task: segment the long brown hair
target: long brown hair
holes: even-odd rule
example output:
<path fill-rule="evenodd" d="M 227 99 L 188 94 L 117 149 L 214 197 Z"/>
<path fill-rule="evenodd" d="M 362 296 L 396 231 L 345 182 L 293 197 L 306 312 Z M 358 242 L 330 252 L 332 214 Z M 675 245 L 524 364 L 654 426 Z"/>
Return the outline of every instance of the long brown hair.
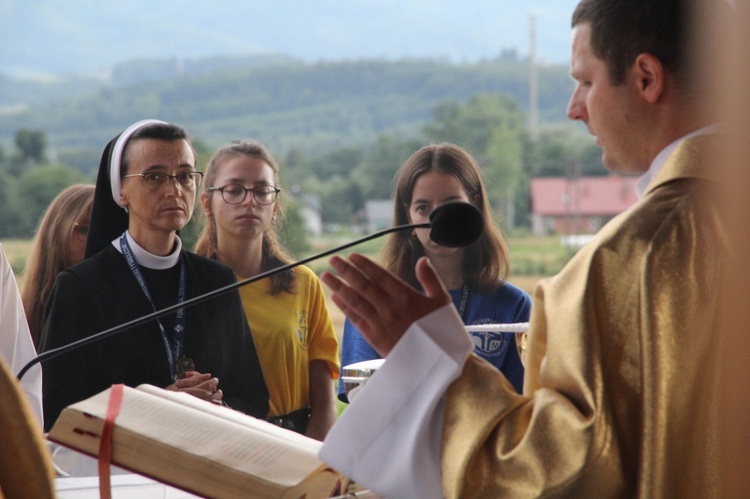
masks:
<path fill-rule="evenodd" d="M 279 166 L 268 150 L 260 143 L 251 139 L 243 139 L 234 141 L 218 149 L 209 160 L 204 174 L 203 191 L 207 196 L 212 197 L 215 192 L 210 190 L 221 169 L 228 159 L 239 156 L 248 156 L 261 160 L 270 166 L 274 173 L 274 186 L 279 187 Z M 279 193 L 277 200 L 276 222 L 263 234 L 261 271 L 264 272 L 292 262 L 292 258 L 279 241 L 277 227 L 282 226 L 285 216 L 285 212 L 281 197 L 284 193 Z M 218 245 L 215 218 L 204 215 L 206 219 L 201 233 L 195 245 L 195 253 L 208 258 L 217 259 L 218 251 Z M 283 291 L 290 293 L 294 291 L 295 278 L 292 270 L 271 276 L 271 294 L 277 294 Z"/>
<path fill-rule="evenodd" d="M 46 303 L 57 275 L 63 270 L 77 263 L 70 253 L 70 239 L 75 228 L 75 224 L 90 212 L 94 196 L 94 185 L 72 185 L 64 190 L 54 199 L 45 212 L 38 225 L 34 242 L 25 266 L 21 296 L 34 344 L 38 344 L 44 324 Z"/>
<path fill-rule="evenodd" d="M 460 181 L 470 200 L 480 211 L 484 218 L 483 232 L 478 241 L 464 249 L 462 274 L 466 283 L 470 288 L 483 292 L 488 292 L 496 288 L 499 282 L 506 279 L 509 272 L 508 250 L 499 228 L 493 221 L 479 167 L 474 159 L 467 151 L 456 145 L 448 143 L 440 143 L 423 147 L 414 153 L 402 166 L 395 177 L 393 226 L 409 224 L 409 208 L 415 184 L 420 176 L 428 172 L 439 172 L 449 174 Z M 419 286 L 414 269 L 417 260 L 425 254 L 423 246 L 417 238 L 407 231 L 398 231 L 390 235 L 381 253 L 384 266 L 415 287 Z"/>

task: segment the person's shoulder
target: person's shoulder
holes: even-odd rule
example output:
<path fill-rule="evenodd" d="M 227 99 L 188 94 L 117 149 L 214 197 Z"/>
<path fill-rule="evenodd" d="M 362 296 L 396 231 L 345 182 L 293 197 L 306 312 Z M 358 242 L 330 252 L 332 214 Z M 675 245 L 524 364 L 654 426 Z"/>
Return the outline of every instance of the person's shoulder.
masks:
<path fill-rule="evenodd" d="M 517 286 L 507 281 L 501 281 L 495 290 L 494 294 L 503 296 L 507 297 L 511 297 L 519 299 L 528 299 L 530 298 L 528 293 Z"/>
<path fill-rule="evenodd" d="M 96 290 L 102 289 L 110 283 L 118 280 L 127 267 L 120 253 L 112 245 L 107 247 L 80 262 L 62 270 L 56 275 L 54 283 L 55 292 L 69 295 L 83 289 Z"/>
<path fill-rule="evenodd" d="M 631 261 L 634 256 L 653 257 L 655 248 L 669 247 L 676 241 L 675 232 L 687 231 L 692 233 L 696 215 L 712 207 L 705 195 L 709 182 L 695 178 L 674 178 L 649 191 L 632 206 L 612 219 L 597 232 L 591 241 L 580 249 L 572 260 L 580 262 L 610 262 L 614 259 Z"/>
<path fill-rule="evenodd" d="M 317 276 L 313 270 L 307 266 L 303 265 L 298 265 L 294 270 L 296 278 L 307 280 L 317 280 Z"/>
<path fill-rule="evenodd" d="M 111 244 L 100 251 L 76 264 L 62 271 L 61 273 L 67 273 L 79 276 L 96 275 L 100 272 L 102 268 L 111 269 L 113 262 L 124 260 L 119 252 Z"/>
<path fill-rule="evenodd" d="M 219 276 L 225 279 L 236 280 L 233 270 L 228 266 L 216 260 L 204 257 L 188 251 L 183 251 L 183 256 L 186 260 L 187 266 L 200 273 L 204 273 L 208 275 L 212 275 Z"/>
<path fill-rule="evenodd" d="M 324 292 L 322 283 L 316 273 L 311 268 L 301 265 L 294 269 L 295 274 L 295 288 L 305 294 L 313 296 L 323 296 Z"/>

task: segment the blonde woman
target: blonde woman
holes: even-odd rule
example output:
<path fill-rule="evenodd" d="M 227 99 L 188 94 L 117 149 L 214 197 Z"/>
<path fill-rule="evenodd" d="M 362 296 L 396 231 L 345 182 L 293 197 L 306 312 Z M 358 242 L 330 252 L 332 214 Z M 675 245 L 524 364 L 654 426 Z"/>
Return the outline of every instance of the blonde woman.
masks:
<path fill-rule="evenodd" d="M 34 344 L 38 349 L 40 336 L 44 326 L 46 303 L 57 275 L 63 270 L 83 260 L 84 256 L 95 189 L 94 185 L 85 185 L 78 184 L 69 187 L 61 192 L 48 207 L 39 223 L 33 245 L 26 264 L 22 289 L 22 300 Z"/>

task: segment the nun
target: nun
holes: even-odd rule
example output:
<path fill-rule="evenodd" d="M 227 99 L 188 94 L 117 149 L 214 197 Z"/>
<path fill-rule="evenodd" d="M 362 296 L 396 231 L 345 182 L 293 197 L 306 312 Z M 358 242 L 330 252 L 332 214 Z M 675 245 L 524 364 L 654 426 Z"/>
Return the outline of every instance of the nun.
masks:
<path fill-rule="evenodd" d="M 184 250 L 178 233 L 190 220 L 203 173 L 196 171 L 196 156 L 186 131 L 179 126 L 155 120 L 143 120 L 132 125 L 107 144 L 100 162 L 85 260 L 58 275 L 51 294 L 39 349 L 43 352 L 66 345 L 236 282 L 231 268 Z M 259 418 L 267 417 L 269 396 L 238 292 L 234 291 L 175 311 L 45 361 L 43 394 L 45 429 L 50 429 L 64 407 L 121 383 L 131 386 L 147 383 L 225 405 Z"/>

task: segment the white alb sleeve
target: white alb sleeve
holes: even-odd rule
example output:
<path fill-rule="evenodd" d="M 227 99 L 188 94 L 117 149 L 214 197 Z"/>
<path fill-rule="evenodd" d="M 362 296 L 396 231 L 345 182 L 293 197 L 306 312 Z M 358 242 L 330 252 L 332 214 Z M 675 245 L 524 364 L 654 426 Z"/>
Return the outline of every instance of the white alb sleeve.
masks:
<path fill-rule="evenodd" d="M 412 324 L 391 352 L 384 363 L 360 390 L 355 399 L 342 415 L 328 434 L 319 455 L 322 461 L 367 488 L 389 499 L 408 498 L 442 498 L 440 459 L 440 443 L 443 420 L 443 395 L 462 371 L 464 363 L 473 350 L 473 344 L 453 305 L 446 305 Z"/>
<path fill-rule="evenodd" d="M 33 343 L 14 274 L 3 249 L 0 244 L 0 354 L 15 375 L 28 363 L 35 358 L 37 353 Z M 42 369 L 38 363 L 26 373 L 21 381 L 20 386 L 25 393 L 29 405 L 37 419 L 39 424 L 43 428 L 42 395 Z"/>

